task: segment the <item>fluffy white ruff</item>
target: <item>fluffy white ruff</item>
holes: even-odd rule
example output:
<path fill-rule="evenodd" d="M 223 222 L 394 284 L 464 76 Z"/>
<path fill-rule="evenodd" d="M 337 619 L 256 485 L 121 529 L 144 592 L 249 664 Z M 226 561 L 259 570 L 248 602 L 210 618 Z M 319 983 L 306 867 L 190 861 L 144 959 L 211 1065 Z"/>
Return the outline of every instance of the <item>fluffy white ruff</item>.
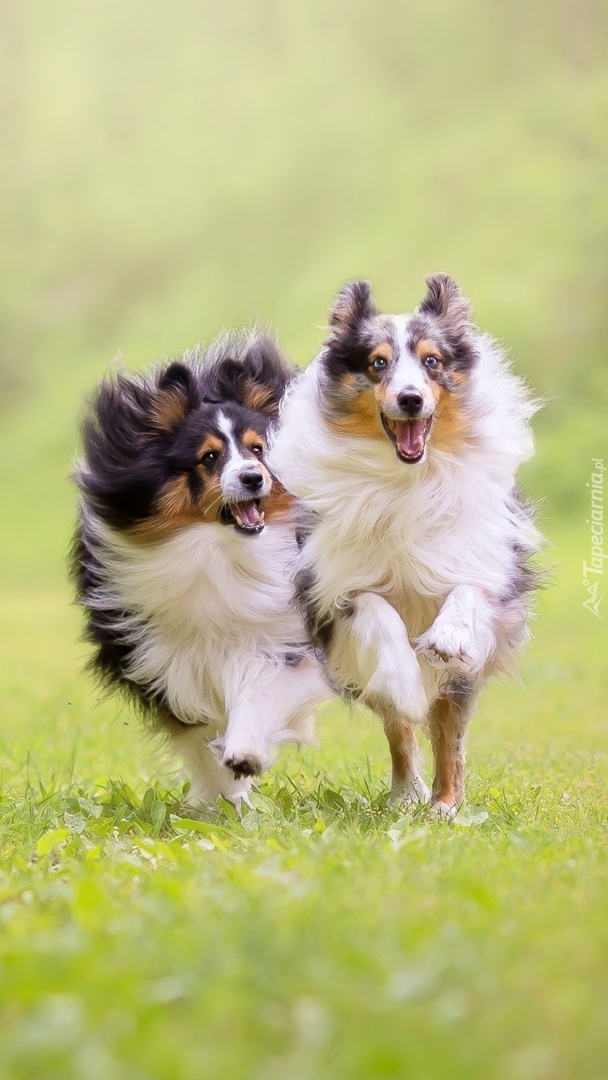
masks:
<path fill-rule="evenodd" d="M 375 593 L 400 614 L 410 645 L 419 645 L 416 675 L 402 634 L 388 617 L 376 619 L 375 673 L 369 673 L 370 647 L 359 648 L 355 634 L 336 646 L 338 662 L 349 678 L 357 668 L 360 688 L 381 681 L 396 707 L 415 722 L 421 711 L 394 692 L 392 673 L 399 668 L 418 702 L 420 676 L 431 704 L 449 672 L 485 673 L 513 667 L 513 652 L 526 636 L 527 605 L 517 588 L 517 545 L 532 552 L 540 548 L 540 535 L 513 495 L 517 469 L 534 451 L 529 420 L 537 407 L 522 381 L 515 377 L 495 343 L 488 337 L 476 334 L 480 360 L 471 374 L 466 404 L 470 437 L 463 451 L 451 454 L 434 448 L 431 436 L 425 461 L 411 466 L 398 461 L 390 441 L 333 433 L 324 418 L 322 357 L 318 357 L 288 392 L 282 406 L 280 421 L 273 435 L 269 464 L 284 484 L 319 516 L 302 554 L 303 565 L 312 569 L 316 581 L 315 596 L 322 614 L 330 617 L 361 594 Z"/>
<path fill-rule="evenodd" d="M 185 762 L 192 779 L 191 799 L 206 801 L 221 793 L 237 801 L 246 797 L 252 780 L 247 777 L 235 780 L 228 766 L 246 759 L 257 772 L 271 764 L 276 747 L 285 742 L 314 742 L 311 713 L 330 694 L 319 663 L 304 646 L 307 638 L 292 597 L 292 572 L 297 550 L 291 525 L 271 522 L 259 536 L 250 538 L 219 524 L 192 525 L 159 544 L 136 543 L 94 519 L 88 523 L 97 538 L 108 584 L 97 598 L 100 606 L 133 612 L 129 634 L 135 647 L 129 674 L 134 681 L 163 693 L 175 718 L 194 727 L 170 732 L 173 748 Z M 292 663 L 295 654 L 302 654 L 299 663 Z"/>

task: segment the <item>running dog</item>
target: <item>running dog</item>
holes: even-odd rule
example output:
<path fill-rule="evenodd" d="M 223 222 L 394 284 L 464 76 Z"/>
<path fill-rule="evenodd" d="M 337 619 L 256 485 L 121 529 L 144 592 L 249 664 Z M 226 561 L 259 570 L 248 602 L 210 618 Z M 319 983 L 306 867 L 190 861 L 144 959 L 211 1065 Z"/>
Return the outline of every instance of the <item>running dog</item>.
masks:
<path fill-rule="evenodd" d="M 106 688 L 123 691 L 170 741 L 173 750 L 184 761 L 191 779 L 190 800 L 195 803 L 211 801 L 220 794 L 238 804 L 247 800 L 252 778 L 269 766 L 280 743 L 312 741 L 314 707 L 330 695 L 322 669 L 293 598 L 293 567 L 297 552 L 290 497 L 265 464 L 267 428 L 294 373 L 270 339 L 254 333 L 222 337 L 205 352 L 196 350 L 147 374 L 112 374 L 99 385 L 83 425 L 83 455 L 75 475 L 82 499 L 71 561 L 78 601 L 85 613 L 86 635 L 93 646 L 91 668 Z"/>
<path fill-rule="evenodd" d="M 432 801 L 439 814 L 452 818 L 464 796 L 465 732 L 479 692 L 491 674 L 513 669 L 515 654 L 526 640 L 531 596 L 539 581 L 530 561 L 542 543 L 531 510 L 518 493 L 516 472 L 534 450 L 529 421 L 537 406 L 522 381 L 513 374 L 498 344 L 472 326 L 470 306 L 451 277 L 439 274 L 427 279 L 427 294 L 412 314 L 387 315 L 378 311 L 366 281 L 353 281 L 339 292 L 330 311 L 330 333 L 319 356 L 285 396 L 269 459 L 276 476 L 301 500 L 299 594 L 311 639 L 326 650 L 330 672 L 339 690 L 366 703 L 382 720 L 392 755 L 392 797 Z M 434 753 L 435 773 L 431 793 L 420 775 L 414 724 L 426 725 Z"/>

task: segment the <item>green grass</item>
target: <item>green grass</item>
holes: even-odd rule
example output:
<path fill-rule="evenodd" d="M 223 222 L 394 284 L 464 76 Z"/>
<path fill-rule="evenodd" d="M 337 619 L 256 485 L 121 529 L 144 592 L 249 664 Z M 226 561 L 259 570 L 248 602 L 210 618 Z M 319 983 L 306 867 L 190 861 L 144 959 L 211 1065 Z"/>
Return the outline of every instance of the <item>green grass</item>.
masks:
<path fill-rule="evenodd" d="M 606 132 L 605 5 L 431 0 L 427 3 L 271 0 L 104 3 L 29 0 L 1 12 L 0 124 L 9 166 L 0 172 L 0 587 L 0 1080 L 189 1080 L 206 1076 L 258 1080 L 352 1080 L 385 1077 L 518 1080 L 597 1080 L 608 1072 L 605 1007 L 608 960 L 606 624 L 582 608 L 590 457 L 606 455 Z M 539 500 L 555 567 L 523 666 L 524 686 L 498 682 L 487 691 L 471 730 L 467 807 L 451 825 L 387 806 L 387 747 L 374 719 L 332 704 L 321 717 L 321 749 L 285 752 L 260 786 L 253 810 L 238 822 L 228 805 L 193 820 L 183 805 L 183 783 L 118 702 L 100 702 L 81 671 L 84 655 L 63 569 L 75 500 L 67 479 L 81 398 L 118 352 L 138 366 L 256 315 L 274 325 L 299 363 L 315 355 L 331 295 L 348 277 L 370 277 L 383 307 L 404 310 L 421 298 L 425 273 L 451 271 L 473 299 L 478 322 L 512 347 L 518 368 L 549 401 L 537 422 L 540 451 L 525 473 L 526 488 Z"/>
<path fill-rule="evenodd" d="M 596 619 L 580 607 L 577 542 L 566 535 L 558 548 L 559 587 L 546 594 L 524 670 L 526 687 L 496 684 L 485 696 L 471 732 L 467 807 L 452 825 L 432 821 L 423 810 L 401 813 L 387 807 L 387 750 L 373 718 L 331 705 L 321 723 L 322 750 L 285 753 L 240 823 L 228 805 L 193 821 L 181 803 L 183 787 L 140 737 L 131 716 L 106 703 L 92 709 L 91 695 L 77 671 L 78 657 L 70 648 L 76 621 L 57 593 L 9 598 L 1 756 L 4 790 L 0 811 L 2 845 L 0 1058 L 6 1077 L 264 1077 L 489 1076 L 511 1080 L 598 1077 L 604 1074 L 608 885 L 604 643 Z"/>

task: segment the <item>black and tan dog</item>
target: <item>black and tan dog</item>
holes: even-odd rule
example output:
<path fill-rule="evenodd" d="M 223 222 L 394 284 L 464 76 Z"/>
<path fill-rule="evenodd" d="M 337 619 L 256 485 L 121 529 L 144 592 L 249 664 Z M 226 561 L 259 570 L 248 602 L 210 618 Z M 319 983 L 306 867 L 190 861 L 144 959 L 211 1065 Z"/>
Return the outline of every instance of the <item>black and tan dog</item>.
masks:
<path fill-rule="evenodd" d="M 76 475 L 82 501 L 71 563 L 79 602 L 85 611 L 88 640 L 95 646 L 91 666 L 106 686 L 126 692 L 159 730 L 165 731 L 190 772 L 192 801 L 208 800 L 219 794 L 238 802 L 246 797 L 253 777 L 269 765 L 279 743 L 311 740 L 314 708 L 329 692 L 294 601 L 292 573 L 297 551 L 290 498 L 265 465 L 267 428 L 294 373 L 270 339 L 254 333 L 221 338 L 205 352 L 195 351 L 146 375 L 122 374 L 107 378 L 96 391 L 83 427 L 83 454 Z"/>

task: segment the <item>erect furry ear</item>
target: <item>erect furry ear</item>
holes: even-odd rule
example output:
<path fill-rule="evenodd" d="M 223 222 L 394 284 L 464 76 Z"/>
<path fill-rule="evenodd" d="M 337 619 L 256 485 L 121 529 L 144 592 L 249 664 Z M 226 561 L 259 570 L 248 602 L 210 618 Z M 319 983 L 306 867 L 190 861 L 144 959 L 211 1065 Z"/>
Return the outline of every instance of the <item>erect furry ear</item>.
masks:
<path fill-rule="evenodd" d="M 192 373 L 185 364 L 178 361 L 171 363 L 160 375 L 158 379 L 158 396 L 153 408 L 154 425 L 164 431 L 170 431 L 177 425 L 198 402 L 195 380 Z"/>
<path fill-rule="evenodd" d="M 235 403 L 264 416 L 274 418 L 278 413 L 280 403 L 287 386 L 297 369 L 287 361 L 272 338 L 260 331 L 253 331 L 245 334 L 235 334 L 212 345 L 206 358 L 205 375 L 203 388 L 204 400 L 218 403 L 223 401 Z"/>
<path fill-rule="evenodd" d="M 243 406 L 268 417 L 275 418 L 278 414 L 280 403 L 287 387 L 294 375 L 296 369 L 287 361 L 274 341 L 266 334 L 259 334 L 250 341 L 244 362 L 245 378 L 243 386 Z"/>
<path fill-rule="evenodd" d="M 258 413 L 271 417 L 277 416 L 282 393 L 277 392 L 277 388 L 259 381 L 254 377 L 247 377 L 243 387 L 242 403 L 244 407 Z"/>
<path fill-rule="evenodd" d="M 435 274 L 425 279 L 428 292 L 418 308 L 419 313 L 435 316 L 450 324 L 450 329 L 463 331 L 469 328 L 471 324 L 471 306 L 468 300 L 464 297 L 455 281 L 448 274 Z"/>
<path fill-rule="evenodd" d="M 160 390 L 164 390 L 173 389 L 188 395 L 191 392 L 194 380 L 191 372 L 185 364 L 179 361 L 173 361 L 161 373 L 158 380 L 158 386 Z"/>
<path fill-rule="evenodd" d="M 329 322 L 332 327 L 341 328 L 347 328 L 361 319 L 375 315 L 378 310 L 371 298 L 371 283 L 364 280 L 350 282 L 339 291 L 334 300 L 329 315 Z"/>

